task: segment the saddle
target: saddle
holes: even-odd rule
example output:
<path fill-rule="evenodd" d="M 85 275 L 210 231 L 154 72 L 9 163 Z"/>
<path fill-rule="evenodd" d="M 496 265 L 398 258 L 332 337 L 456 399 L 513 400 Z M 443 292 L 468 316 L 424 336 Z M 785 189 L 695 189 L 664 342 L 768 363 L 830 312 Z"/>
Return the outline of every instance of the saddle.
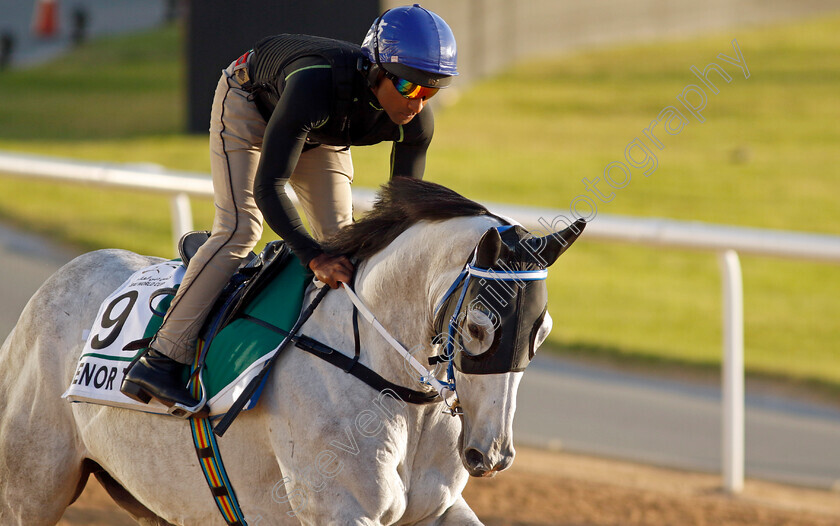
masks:
<path fill-rule="evenodd" d="M 207 319 L 201 332 L 203 341 L 214 335 L 209 331 L 214 325 L 218 329 L 223 328 L 242 308 L 253 297 L 266 286 L 273 276 L 277 276 L 294 257 L 291 251 L 284 241 L 278 240 L 268 243 L 259 256 L 251 251 L 224 289 Z M 210 231 L 192 231 L 183 235 L 178 244 L 178 250 L 183 265 L 186 269 L 197 252 L 210 238 Z"/>
<path fill-rule="evenodd" d="M 312 273 L 303 266 L 283 240 L 269 242 L 260 254 L 251 253 L 226 286 L 212 309 L 200 333 L 195 369 L 199 370 L 212 415 L 223 414 L 234 400 L 234 393 L 238 393 L 258 371 L 287 334 L 299 315 L 306 286 L 311 281 Z M 186 267 L 197 251 L 209 238 L 209 232 L 199 231 L 185 234 L 179 242 L 179 254 Z M 255 405 L 259 396 L 259 391 L 245 408 L 249 409 Z"/>

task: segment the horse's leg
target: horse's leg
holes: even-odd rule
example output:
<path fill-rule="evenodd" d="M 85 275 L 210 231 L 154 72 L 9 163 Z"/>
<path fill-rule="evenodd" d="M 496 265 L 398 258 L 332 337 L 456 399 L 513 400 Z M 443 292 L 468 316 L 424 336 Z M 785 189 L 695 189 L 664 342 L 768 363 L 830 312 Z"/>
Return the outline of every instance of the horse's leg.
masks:
<path fill-rule="evenodd" d="M 66 381 L 54 370 L 60 366 L 47 358 L 41 360 L 38 335 L 33 331 L 21 330 L 22 324 L 37 324 L 40 320 L 33 316 L 34 308 L 27 308 L 16 328 L 0 350 L 0 453 L 0 524 L 24 524 L 28 525 L 55 524 L 83 487 L 89 473 L 84 463 L 84 446 L 79 442 L 69 406 L 60 399 Z"/>
<path fill-rule="evenodd" d="M 28 411 L 12 415 L 4 414 L 0 420 L 0 495 L 0 525 L 51 525 L 56 523 L 82 490 L 89 474 L 85 468 L 73 438 L 75 434 L 72 430 L 64 430 L 38 415 L 36 411 Z"/>
<path fill-rule="evenodd" d="M 126 511 L 142 526 L 172 526 L 171 524 L 153 513 L 135 498 L 107 472 L 97 465 L 98 469 L 94 471 L 94 475 L 99 482 L 106 490 L 109 495 L 120 507 Z"/>
<path fill-rule="evenodd" d="M 422 522 L 417 525 L 426 525 L 445 526 L 449 525 L 456 526 L 464 526 L 475 525 L 480 526 L 483 524 L 476 515 L 463 498 L 463 496 L 459 496 L 455 503 L 444 512 L 442 516 L 428 522 Z"/>
<path fill-rule="evenodd" d="M 81 329 L 89 325 L 97 307 L 88 295 L 99 294 L 102 298 L 110 284 L 91 284 L 83 279 L 86 266 L 95 263 L 95 255 L 77 259 L 52 276 L 29 301 L 12 332 L 0 349 L 0 525 L 23 524 L 30 525 L 55 524 L 83 487 L 89 473 L 85 446 L 80 439 L 70 404 L 60 398 L 71 379 L 81 344 Z M 111 281 L 123 278 L 115 275 Z"/>

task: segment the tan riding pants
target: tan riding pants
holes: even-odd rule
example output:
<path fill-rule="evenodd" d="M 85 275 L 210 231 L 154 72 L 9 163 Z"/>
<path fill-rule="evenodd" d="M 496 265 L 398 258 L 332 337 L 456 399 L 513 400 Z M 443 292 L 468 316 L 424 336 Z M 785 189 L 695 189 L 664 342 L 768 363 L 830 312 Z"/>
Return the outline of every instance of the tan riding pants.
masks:
<path fill-rule="evenodd" d="M 152 346 L 156 350 L 181 363 L 190 363 L 194 359 L 196 339 L 208 313 L 217 298 L 242 261 L 260 240 L 263 227 L 263 217 L 255 202 L 253 189 L 266 123 L 253 102 L 247 99 L 248 93 L 242 90 L 234 74 L 239 67 L 232 63 L 223 73 L 217 86 L 211 114 L 210 137 L 211 171 L 214 189 L 215 217 L 211 236 L 191 260 L 183 280 Z M 350 184 L 353 178 L 353 168 L 349 149 L 323 145 L 302 153 L 290 181 L 303 209 L 315 239 L 322 239 L 352 222 L 352 204 Z"/>

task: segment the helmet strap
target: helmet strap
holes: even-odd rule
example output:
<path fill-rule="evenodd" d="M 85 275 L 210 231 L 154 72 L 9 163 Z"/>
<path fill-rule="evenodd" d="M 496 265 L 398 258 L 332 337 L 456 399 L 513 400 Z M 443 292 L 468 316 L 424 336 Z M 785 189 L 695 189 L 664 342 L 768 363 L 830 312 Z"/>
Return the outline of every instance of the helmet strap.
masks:
<path fill-rule="evenodd" d="M 379 54 L 379 48 L 378 37 L 379 29 L 381 22 L 384 17 L 391 9 L 388 9 L 379 16 L 376 21 L 374 32 L 374 51 L 375 65 L 381 68 L 381 64 Z"/>
<path fill-rule="evenodd" d="M 378 85 L 382 76 L 382 69 L 379 65 L 375 64 L 371 64 L 369 70 L 367 74 L 367 79 L 369 86 L 370 84 L 371 89 L 375 89 Z"/>
<path fill-rule="evenodd" d="M 365 78 L 370 88 L 374 90 L 377 86 L 381 75 L 382 69 L 377 63 L 372 63 L 365 58 L 359 58 L 357 65 L 357 69 Z"/>
<path fill-rule="evenodd" d="M 381 22 L 385 15 L 391 10 L 389 8 L 377 18 L 374 30 L 374 43 L 373 47 L 374 53 L 374 62 L 368 64 L 365 69 L 364 65 L 362 70 L 366 75 L 367 81 L 371 89 L 375 89 L 377 86 L 379 81 L 381 70 L 381 65 L 379 55 L 379 48 L 378 35 Z"/>

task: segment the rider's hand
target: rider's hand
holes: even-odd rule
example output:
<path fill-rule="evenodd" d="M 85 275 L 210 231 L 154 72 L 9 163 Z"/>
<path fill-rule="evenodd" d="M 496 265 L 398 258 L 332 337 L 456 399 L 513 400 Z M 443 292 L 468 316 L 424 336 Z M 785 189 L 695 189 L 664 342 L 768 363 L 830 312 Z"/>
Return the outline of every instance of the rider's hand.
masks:
<path fill-rule="evenodd" d="M 313 258 L 309 263 L 309 267 L 313 272 L 318 280 L 325 283 L 334 289 L 338 288 L 340 282 L 351 284 L 354 267 L 347 257 L 343 256 L 334 256 L 326 254 L 321 254 Z"/>

